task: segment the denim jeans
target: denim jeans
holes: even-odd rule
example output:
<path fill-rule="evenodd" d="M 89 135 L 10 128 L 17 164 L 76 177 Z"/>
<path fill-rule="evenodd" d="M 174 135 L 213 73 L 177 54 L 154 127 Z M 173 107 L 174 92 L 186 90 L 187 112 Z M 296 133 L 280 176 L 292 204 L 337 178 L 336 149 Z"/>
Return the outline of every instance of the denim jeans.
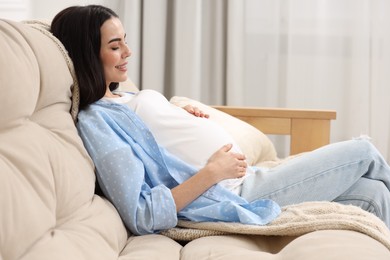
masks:
<path fill-rule="evenodd" d="M 352 204 L 374 214 L 381 219 L 390 227 L 390 167 L 374 146 L 367 140 L 362 138 L 328 145 L 285 162 L 267 171 L 258 171 L 245 179 L 242 189 L 241 196 L 249 201 L 265 198 L 274 200 L 281 206 L 309 201 L 333 201 L 345 204 Z"/>

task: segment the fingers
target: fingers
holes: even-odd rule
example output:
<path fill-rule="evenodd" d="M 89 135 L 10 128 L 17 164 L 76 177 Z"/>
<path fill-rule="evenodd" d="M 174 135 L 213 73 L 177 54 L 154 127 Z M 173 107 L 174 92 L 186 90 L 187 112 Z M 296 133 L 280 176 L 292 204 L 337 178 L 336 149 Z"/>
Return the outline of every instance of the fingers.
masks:
<path fill-rule="evenodd" d="M 246 172 L 246 170 L 248 166 L 247 164 L 245 155 L 244 155 L 240 153 L 234 153 L 232 152 L 230 153 L 233 158 L 235 158 L 237 165 L 237 170 L 240 172 Z M 230 151 L 232 149 L 233 145 L 231 144 L 225 144 L 221 149 L 222 151 L 226 153 Z"/>
<path fill-rule="evenodd" d="M 196 107 L 193 107 L 194 111 L 194 112 L 193 114 L 198 117 L 210 118 L 209 117 L 209 115 L 204 113 L 203 111 Z"/>
<path fill-rule="evenodd" d="M 205 113 L 197 107 L 195 106 L 189 105 L 187 105 L 183 107 L 188 113 L 192 114 L 197 117 L 208 118 L 209 118 L 209 115 Z"/>
<path fill-rule="evenodd" d="M 193 107 L 190 105 L 185 105 L 187 106 L 183 106 L 182 108 L 189 113 L 192 114 L 194 113 Z"/>
<path fill-rule="evenodd" d="M 222 150 L 224 152 L 228 152 L 232 149 L 233 145 L 231 144 L 227 144 L 223 146 L 220 150 Z"/>
<path fill-rule="evenodd" d="M 245 159 L 246 161 L 246 157 L 245 155 L 240 153 L 235 153 L 233 152 L 231 153 L 237 160 L 244 161 L 245 163 L 246 164 Z"/>
<path fill-rule="evenodd" d="M 246 161 L 246 157 L 242 154 L 236 153 L 231 153 L 234 158 L 236 159 L 237 165 L 237 171 L 242 174 L 241 175 L 240 177 L 244 176 L 247 170 L 248 165 Z"/>
<path fill-rule="evenodd" d="M 242 171 L 246 171 L 247 167 L 247 163 L 244 161 L 240 161 L 239 166 L 238 164 L 238 169 Z"/>
<path fill-rule="evenodd" d="M 246 175 L 248 164 L 247 166 L 246 158 L 243 154 L 231 152 L 233 145 L 231 144 L 227 144 L 223 146 L 210 157 L 207 163 L 208 168 L 217 175 L 220 180 L 234 178 L 240 178 Z"/>
<path fill-rule="evenodd" d="M 244 161 L 244 163 L 241 163 L 236 167 L 235 172 L 236 172 L 234 177 L 236 178 L 240 178 L 245 176 L 247 172 L 247 165 Z"/>
<path fill-rule="evenodd" d="M 233 153 L 236 158 L 236 159 L 241 160 L 246 160 L 246 158 L 244 154 L 237 153 Z"/>
<path fill-rule="evenodd" d="M 204 117 L 205 115 L 199 108 L 194 106 L 193 109 L 193 114 L 198 117 Z"/>
<path fill-rule="evenodd" d="M 244 154 L 232 152 L 231 153 L 236 159 L 241 160 L 246 160 L 246 158 Z M 233 145 L 234 144 L 227 144 L 223 146 L 220 150 L 222 150 L 224 152 L 228 152 L 232 149 Z"/>

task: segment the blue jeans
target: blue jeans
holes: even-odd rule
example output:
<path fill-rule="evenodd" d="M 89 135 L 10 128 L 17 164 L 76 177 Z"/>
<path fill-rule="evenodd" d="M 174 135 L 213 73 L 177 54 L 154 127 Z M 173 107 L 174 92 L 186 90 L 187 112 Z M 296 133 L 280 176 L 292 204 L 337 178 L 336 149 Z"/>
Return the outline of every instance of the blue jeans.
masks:
<path fill-rule="evenodd" d="M 265 172 L 258 171 L 245 179 L 242 189 L 241 196 L 250 201 L 263 198 L 271 199 L 283 206 L 308 201 L 333 201 L 345 204 L 352 204 L 374 214 L 381 219 L 390 227 L 390 167 L 374 146 L 368 141 L 364 139 L 356 139 L 348 141 L 331 144 L 297 157 Z"/>

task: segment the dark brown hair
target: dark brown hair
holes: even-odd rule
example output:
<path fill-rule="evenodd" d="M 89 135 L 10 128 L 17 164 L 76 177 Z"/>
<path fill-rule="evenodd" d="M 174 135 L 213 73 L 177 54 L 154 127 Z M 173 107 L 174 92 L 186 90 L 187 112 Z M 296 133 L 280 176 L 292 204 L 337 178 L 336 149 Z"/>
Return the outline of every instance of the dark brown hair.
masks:
<path fill-rule="evenodd" d="M 72 6 L 65 9 L 58 13 L 54 18 L 51 25 L 51 31 L 63 44 L 73 62 L 80 91 L 80 109 L 102 98 L 106 91 L 106 84 L 103 67 L 100 57 L 101 39 L 100 29 L 104 22 L 113 17 L 118 17 L 117 13 L 106 7 L 98 5 L 88 5 L 86 6 Z M 111 83 L 110 88 L 112 91 L 118 87 L 118 83 Z"/>

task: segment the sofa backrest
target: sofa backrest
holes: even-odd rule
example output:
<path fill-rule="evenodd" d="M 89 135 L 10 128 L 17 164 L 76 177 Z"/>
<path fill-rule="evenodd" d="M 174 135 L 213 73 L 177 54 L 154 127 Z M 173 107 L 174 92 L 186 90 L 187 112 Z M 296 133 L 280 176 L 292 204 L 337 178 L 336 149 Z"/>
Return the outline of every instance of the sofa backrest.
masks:
<path fill-rule="evenodd" d="M 4 20 L 0 20 L 0 165 L 0 259 L 117 259 L 127 240 L 126 230 L 116 211 L 110 203 L 94 194 L 95 178 L 93 165 L 82 144 L 69 111 L 71 106 L 71 88 L 73 81 L 63 54 L 57 42 L 48 34 L 31 25 Z"/>

